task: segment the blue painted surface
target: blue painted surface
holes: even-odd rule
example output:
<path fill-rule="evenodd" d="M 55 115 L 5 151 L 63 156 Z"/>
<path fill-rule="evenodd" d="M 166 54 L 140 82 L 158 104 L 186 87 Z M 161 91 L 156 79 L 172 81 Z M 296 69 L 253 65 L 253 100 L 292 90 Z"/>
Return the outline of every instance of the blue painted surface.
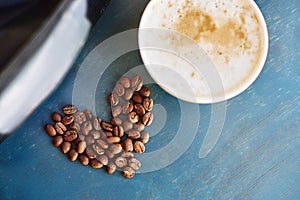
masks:
<path fill-rule="evenodd" d="M 128 29 L 137 27 L 142 12 L 148 1 L 144 0 L 114 0 L 110 5 L 92 32 L 88 41 L 73 67 L 57 90 L 34 112 L 28 120 L 0 145 L 0 199 L 300 199 L 300 55 L 299 35 L 300 31 L 300 0 L 260 0 L 256 1 L 265 16 L 269 32 L 270 42 L 269 55 L 265 66 L 261 74 L 254 84 L 242 94 L 226 102 L 226 120 L 221 137 L 211 153 L 205 159 L 199 159 L 198 153 L 209 124 L 211 113 L 211 105 L 199 105 L 201 118 L 196 136 L 191 145 L 178 160 L 164 168 L 153 172 L 138 174 L 131 180 L 124 179 L 119 173 L 108 175 L 102 170 L 95 170 L 81 165 L 77 162 L 72 163 L 57 149 L 52 146 L 50 137 L 44 133 L 43 126 L 49 120 L 49 116 L 53 110 L 58 110 L 63 105 L 72 101 L 72 91 L 75 76 L 80 65 L 89 52 L 102 41 L 112 35 Z M 182 112 L 178 109 L 179 101 L 162 91 L 159 87 L 152 85 L 156 102 L 164 106 L 168 119 L 163 129 L 153 137 L 147 147 L 147 151 L 154 151 L 169 143 L 175 135 Z M 96 98 L 99 103 L 98 114 L 105 116 L 109 112 L 105 106 L 105 94 L 116 80 L 118 76 L 131 67 L 142 64 L 138 52 L 133 52 L 123 56 L 118 60 L 106 71 L 108 78 L 104 78 L 99 86 L 99 91 Z"/>

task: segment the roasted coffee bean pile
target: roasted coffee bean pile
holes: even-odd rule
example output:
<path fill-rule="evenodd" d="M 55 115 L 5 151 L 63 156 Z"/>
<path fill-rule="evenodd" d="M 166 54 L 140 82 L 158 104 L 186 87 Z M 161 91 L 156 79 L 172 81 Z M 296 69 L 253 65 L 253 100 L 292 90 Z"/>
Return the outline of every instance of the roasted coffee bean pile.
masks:
<path fill-rule="evenodd" d="M 102 168 L 104 165 L 107 173 L 112 174 L 117 170 L 121 171 L 123 176 L 127 178 L 131 178 L 135 175 L 135 171 L 141 167 L 141 162 L 135 157 L 133 152 L 140 154 L 145 152 L 145 145 L 149 140 L 149 133 L 145 130 L 145 126 L 149 126 L 152 122 L 154 117 L 151 112 L 153 107 L 153 101 L 150 97 L 151 92 L 147 87 L 143 86 L 143 79 L 139 76 L 135 76 L 131 80 L 127 77 L 121 77 L 113 91 L 108 97 L 108 101 L 111 106 L 111 113 L 112 117 L 110 122 L 105 121 L 98 117 L 94 117 L 90 110 L 79 111 L 75 105 L 67 105 L 63 107 L 62 114 L 55 112 L 50 116 L 54 124 L 46 124 L 45 129 L 49 136 L 53 137 L 53 146 L 61 148 L 62 153 L 66 154 L 70 161 L 78 160 L 82 165 L 89 165 L 93 168 Z"/>

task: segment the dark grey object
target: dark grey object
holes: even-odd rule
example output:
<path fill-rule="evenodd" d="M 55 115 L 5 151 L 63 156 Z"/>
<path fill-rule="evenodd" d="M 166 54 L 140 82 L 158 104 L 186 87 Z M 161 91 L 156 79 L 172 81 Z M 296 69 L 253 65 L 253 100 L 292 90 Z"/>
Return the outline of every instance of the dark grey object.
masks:
<path fill-rule="evenodd" d="M 91 26 L 95 23 L 102 13 L 110 0 L 82 0 L 68 1 L 49 0 L 43 1 L 37 0 L 29 1 L 20 1 L 2 2 L 0 5 L 0 40 L 2 44 L 0 51 L 0 136 L 11 132 L 29 116 L 32 111 L 48 96 L 62 79 L 70 67 L 85 42 Z"/>

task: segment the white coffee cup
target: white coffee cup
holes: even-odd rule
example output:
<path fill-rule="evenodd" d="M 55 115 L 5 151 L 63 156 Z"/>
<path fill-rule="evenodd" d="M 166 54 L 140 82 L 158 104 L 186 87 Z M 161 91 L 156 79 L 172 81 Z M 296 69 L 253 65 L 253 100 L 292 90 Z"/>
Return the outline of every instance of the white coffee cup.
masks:
<path fill-rule="evenodd" d="M 262 69 L 266 60 L 268 48 L 268 36 L 266 24 L 262 14 L 253 0 L 152 0 L 145 9 L 140 23 L 139 36 L 139 42 L 141 55 L 147 70 L 154 80 L 166 91 L 180 99 L 195 103 L 210 103 L 219 102 L 233 97 L 239 94 L 249 87 L 255 81 Z"/>

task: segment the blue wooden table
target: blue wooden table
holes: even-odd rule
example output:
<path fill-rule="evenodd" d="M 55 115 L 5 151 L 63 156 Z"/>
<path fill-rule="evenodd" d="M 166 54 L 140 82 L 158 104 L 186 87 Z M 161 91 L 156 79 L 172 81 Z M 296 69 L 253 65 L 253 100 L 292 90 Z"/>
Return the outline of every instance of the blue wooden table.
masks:
<path fill-rule="evenodd" d="M 300 199 L 300 44 L 300 0 L 256 0 L 264 15 L 268 26 L 270 42 L 268 58 L 263 70 L 256 82 L 242 94 L 225 102 L 226 116 L 221 137 L 211 152 L 204 158 L 199 158 L 199 149 L 208 130 L 212 113 L 212 105 L 196 105 L 182 102 L 164 92 L 156 84 L 151 84 L 156 105 L 157 116 L 152 129 L 152 137 L 147 147 L 147 152 L 155 152 L 163 150 L 161 156 L 152 157 L 143 165 L 150 165 L 150 170 L 137 174 L 132 180 L 125 179 L 118 173 L 109 176 L 103 169 L 97 170 L 83 166 L 78 162 L 72 163 L 57 149 L 52 146 L 50 137 L 43 131 L 43 125 L 47 122 L 52 111 L 60 109 L 64 104 L 72 102 L 72 93 L 75 80 L 85 59 L 96 46 L 112 35 L 137 27 L 143 10 L 148 2 L 147 0 L 114 0 L 92 31 L 88 41 L 71 70 L 57 89 L 30 117 L 25 123 L 0 144 L 0 199 L 166 199 Z M 118 77 L 133 67 L 142 64 L 138 51 L 133 51 L 121 56 L 106 69 L 98 85 L 95 96 L 97 114 L 107 118 L 109 111 L 105 102 L 105 96 L 109 93 Z M 178 137 L 182 115 L 184 118 L 184 125 L 189 124 L 192 130 L 184 129 L 188 138 L 176 143 L 178 156 L 171 152 L 167 158 L 168 149 L 163 149 Z M 194 108 L 199 109 L 199 120 L 191 118 L 189 114 Z"/>

